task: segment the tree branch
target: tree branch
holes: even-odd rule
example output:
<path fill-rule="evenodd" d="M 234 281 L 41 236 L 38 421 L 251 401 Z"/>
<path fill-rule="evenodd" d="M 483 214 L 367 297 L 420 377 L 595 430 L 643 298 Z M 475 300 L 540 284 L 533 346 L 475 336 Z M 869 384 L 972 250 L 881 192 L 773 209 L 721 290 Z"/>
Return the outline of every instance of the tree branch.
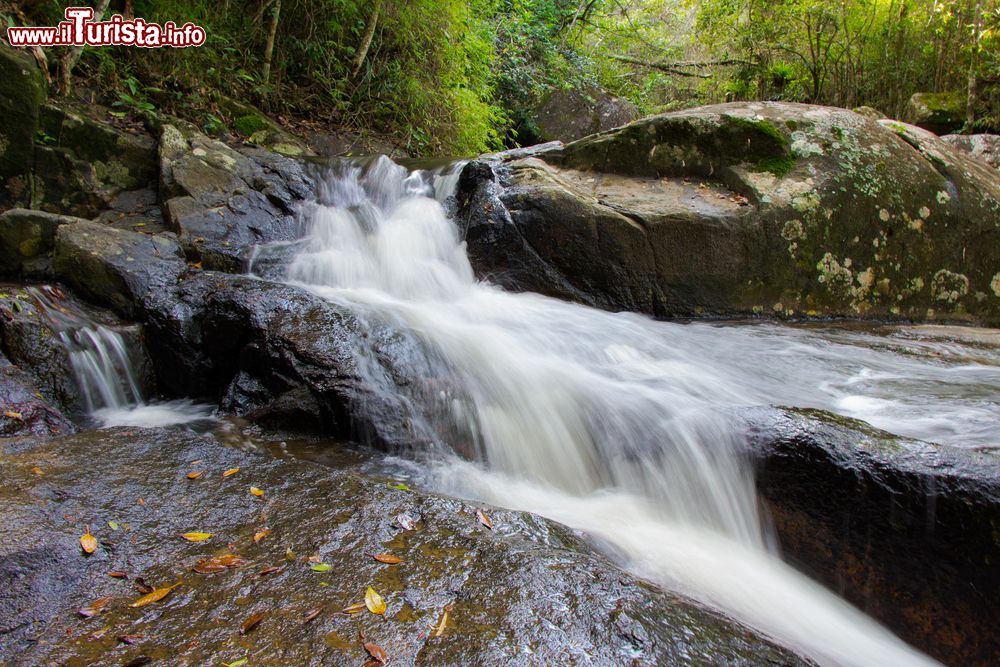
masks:
<path fill-rule="evenodd" d="M 758 63 L 736 59 L 732 59 L 698 62 L 652 62 L 613 54 L 608 57 L 614 60 L 662 71 L 680 76 L 706 79 L 711 78 L 710 74 L 686 71 L 682 68 L 701 68 L 717 66 L 747 65 L 756 67 Z"/>

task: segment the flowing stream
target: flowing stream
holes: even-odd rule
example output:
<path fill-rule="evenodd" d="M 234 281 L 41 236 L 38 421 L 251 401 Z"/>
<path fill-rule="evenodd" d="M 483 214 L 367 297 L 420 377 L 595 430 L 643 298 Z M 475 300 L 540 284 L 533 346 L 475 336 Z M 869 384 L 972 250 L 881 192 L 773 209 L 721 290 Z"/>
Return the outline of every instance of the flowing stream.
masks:
<path fill-rule="evenodd" d="M 144 400 L 132 355 L 121 333 L 96 322 L 83 312 L 64 303 L 48 288 L 28 287 L 28 291 L 57 334 L 66 350 L 79 390 L 85 413 L 103 427 L 120 426 L 164 426 L 189 423 L 209 418 L 210 408 L 187 400 L 149 402 Z"/>
<path fill-rule="evenodd" d="M 905 665 L 934 664 L 862 613 L 782 563 L 775 553 L 756 501 L 751 471 L 739 455 L 742 435 L 730 416 L 738 406 L 781 405 L 823 408 L 862 419 L 893 432 L 954 445 L 982 447 L 1000 443 L 1000 357 L 995 346 L 951 341 L 948 330 L 888 328 L 883 332 L 843 327 L 796 327 L 774 324 L 666 323 L 631 314 L 612 314 L 531 294 L 512 294 L 475 279 L 456 226 L 440 203 L 453 190 L 457 168 L 413 172 L 382 157 L 370 164 L 343 163 L 323 181 L 320 202 L 307 210 L 308 235 L 287 269 L 287 279 L 366 317 L 378 318 L 413 335 L 435 376 L 449 380 L 415 397 L 426 432 L 439 435 L 438 453 L 419 465 L 426 480 L 441 491 L 544 515 L 591 534 L 631 570 L 666 587 L 682 591 L 720 609 L 825 665 Z"/>

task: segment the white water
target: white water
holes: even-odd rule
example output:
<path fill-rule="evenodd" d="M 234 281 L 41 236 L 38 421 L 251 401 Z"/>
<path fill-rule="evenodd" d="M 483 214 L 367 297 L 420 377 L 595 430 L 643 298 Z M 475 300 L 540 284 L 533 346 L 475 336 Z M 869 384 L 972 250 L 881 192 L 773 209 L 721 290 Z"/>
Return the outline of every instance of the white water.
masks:
<path fill-rule="evenodd" d="M 121 426 L 164 426 L 189 423 L 210 418 L 210 407 L 185 400 L 146 402 L 143 398 L 136 375 L 133 359 L 121 334 L 113 329 L 92 321 L 81 311 L 56 302 L 55 292 L 37 288 L 27 288 L 42 312 L 49 320 L 67 351 L 86 414 L 104 427 Z"/>
<path fill-rule="evenodd" d="M 975 446 L 1000 443 L 1000 357 L 990 348 L 937 342 L 933 332 L 917 337 L 897 331 L 886 336 L 838 329 L 662 323 L 635 315 L 611 314 L 530 294 L 512 294 L 475 280 L 457 230 L 439 204 L 455 177 L 411 172 L 383 158 L 366 169 L 350 165 L 326 180 L 322 200 L 308 212 L 309 236 L 288 270 L 288 279 L 367 316 L 378 317 L 412 333 L 420 341 L 435 376 L 414 391 L 429 433 L 439 433 L 444 444 L 474 451 L 475 463 L 451 455 L 433 463 L 431 476 L 442 490 L 548 516 L 602 539 L 638 574 L 708 602 L 826 665 L 915 665 L 932 663 L 868 618 L 774 557 L 757 508 L 750 471 L 738 455 L 741 433 L 727 415 L 734 406 L 778 404 L 831 409 L 906 435 Z"/>

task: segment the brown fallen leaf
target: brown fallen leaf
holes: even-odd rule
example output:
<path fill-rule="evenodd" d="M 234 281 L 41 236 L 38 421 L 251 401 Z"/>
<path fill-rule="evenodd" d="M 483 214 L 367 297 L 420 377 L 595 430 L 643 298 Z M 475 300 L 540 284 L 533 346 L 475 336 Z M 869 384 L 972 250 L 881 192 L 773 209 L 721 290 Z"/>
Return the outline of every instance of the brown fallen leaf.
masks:
<path fill-rule="evenodd" d="M 146 636 L 143 634 L 125 634 L 117 637 L 118 641 L 128 645 L 132 645 L 138 642 L 143 640 Z"/>
<path fill-rule="evenodd" d="M 378 645 L 371 642 L 364 642 L 363 645 L 368 654 L 375 660 L 384 665 L 387 661 L 387 657 L 385 651 L 380 647 Z"/>
<path fill-rule="evenodd" d="M 477 510 L 476 513 L 477 518 L 482 525 L 489 529 L 493 530 L 493 524 L 490 518 L 481 510 Z"/>
<path fill-rule="evenodd" d="M 111 601 L 112 597 L 108 596 L 99 598 L 86 607 L 78 610 L 78 613 L 85 618 L 90 618 L 99 614 Z"/>
<path fill-rule="evenodd" d="M 360 603 L 356 603 L 345 608 L 340 612 L 348 615 L 352 615 L 360 613 L 366 609 L 366 603 L 362 602 Z"/>
<path fill-rule="evenodd" d="M 233 475 L 239 472 L 240 471 L 240 467 L 237 467 L 230 469 L 223 472 L 222 477 L 225 478 Z"/>
<path fill-rule="evenodd" d="M 320 554 L 313 554 L 308 557 L 307 560 L 308 563 L 318 563 L 322 562 L 322 558 Z"/>
<path fill-rule="evenodd" d="M 142 594 L 147 594 L 153 592 L 154 588 L 148 585 L 142 577 L 138 577 L 135 581 L 135 586 L 138 592 Z"/>
<path fill-rule="evenodd" d="M 370 586 L 367 589 L 365 596 L 365 602 L 366 606 L 371 613 L 378 615 L 384 615 L 386 611 L 387 606 L 384 600 L 376 590 Z"/>
<path fill-rule="evenodd" d="M 256 543 L 258 543 L 272 531 L 268 528 L 264 528 L 254 534 L 253 541 Z"/>
<path fill-rule="evenodd" d="M 228 568 L 241 566 L 244 562 L 243 559 L 238 556 L 231 554 L 203 559 L 196 563 L 192 570 L 201 574 L 210 574 L 223 571 Z"/>
<path fill-rule="evenodd" d="M 141 597 L 129 605 L 132 608 L 138 608 L 163 599 L 175 588 L 181 585 L 181 581 L 178 582 L 170 586 L 153 590 L 153 591 Z"/>
<path fill-rule="evenodd" d="M 213 534 L 204 532 L 190 532 L 179 535 L 184 539 L 193 542 L 199 542 L 207 540 L 212 537 Z"/>
<path fill-rule="evenodd" d="M 372 558 L 379 562 L 386 564 L 392 565 L 401 563 L 402 559 L 397 556 L 387 553 L 382 554 L 371 554 Z"/>
<path fill-rule="evenodd" d="M 42 469 L 40 467 L 36 466 L 31 468 L 31 472 L 36 475 L 42 475 L 43 473 Z"/>
<path fill-rule="evenodd" d="M 303 618 L 302 625 L 307 624 L 316 618 L 321 613 L 323 608 L 321 607 L 310 610 L 306 612 Z"/>
<path fill-rule="evenodd" d="M 88 524 L 85 534 L 80 537 L 80 543 L 83 550 L 88 555 L 93 553 L 96 549 L 98 544 L 96 539 L 90 532 Z"/>
<path fill-rule="evenodd" d="M 411 531 L 416 530 L 417 521 L 412 517 L 404 512 L 395 517 L 397 522 L 404 530 Z"/>
<path fill-rule="evenodd" d="M 431 635 L 433 637 L 437 637 L 441 636 L 444 632 L 447 626 L 449 613 L 449 609 L 445 608 L 439 622 L 436 626 Z"/>
<path fill-rule="evenodd" d="M 196 479 L 202 476 L 204 471 L 192 471 L 187 474 L 187 478 L 190 479 Z"/>
<path fill-rule="evenodd" d="M 128 577 L 127 572 L 119 571 L 109 571 L 107 575 L 114 578 L 127 579 Z"/>
<path fill-rule="evenodd" d="M 272 574 L 280 570 L 282 568 L 275 566 L 270 566 L 262 569 L 258 574 L 258 576 L 264 576 Z"/>
<path fill-rule="evenodd" d="M 246 619 L 240 627 L 240 634 L 245 635 L 250 632 L 262 621 L 265 616 L 265 612 L 256 612 Z"/>
<path fill-rule="evenodd" d="M 258 487 L 252 486 L 250 488 L 250 493 L 255 496 L 257 497 L 261 497 L 264 495 L 264 491 Z"/>

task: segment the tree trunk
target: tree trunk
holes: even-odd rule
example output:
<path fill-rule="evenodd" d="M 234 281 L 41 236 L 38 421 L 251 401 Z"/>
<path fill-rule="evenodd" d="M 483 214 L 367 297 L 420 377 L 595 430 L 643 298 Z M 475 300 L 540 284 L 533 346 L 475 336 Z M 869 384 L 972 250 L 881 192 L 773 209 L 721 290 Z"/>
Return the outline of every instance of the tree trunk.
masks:
<path fill-rule="evenodd" d="M 967 94 L 966 123 L 971 126 L 975 119 L 975 106 L 979 43 L 979 37 L 982 26 L 982 0 L 977 0 L 975 7 L 974 31 L 972 37 L 972 51 L 970 55 L 970 62 L 968 71 Z"/>
<path fill-rule="evenodd" d="M 281 5 L 281 0 L 274 0 L 270 24 L 265 47 L 262 74 L 262 78 L 265 84 L 269 82 L 273 53 L 276 34 L 279 20 Z"/>
<path fill-rule="evenodd" d="M 82 54 L 84 46 L 74 46 L 64 55 L 60 63 L 60 83 L 61 93 L 65 96 L 71 95 L 72 90 L 72 73 Z M 100 0 L 94 11 L 93 22 L 101 21 L 110 4 L 110 0 Z"/>
<path fill-rule="evenodd" d="M 382 0 L 375 0 L 361 43 L 352 64 L 352 78 L 357 76 L 366 58 L 372 42 L 377 25 L 382 4 Z"/>

